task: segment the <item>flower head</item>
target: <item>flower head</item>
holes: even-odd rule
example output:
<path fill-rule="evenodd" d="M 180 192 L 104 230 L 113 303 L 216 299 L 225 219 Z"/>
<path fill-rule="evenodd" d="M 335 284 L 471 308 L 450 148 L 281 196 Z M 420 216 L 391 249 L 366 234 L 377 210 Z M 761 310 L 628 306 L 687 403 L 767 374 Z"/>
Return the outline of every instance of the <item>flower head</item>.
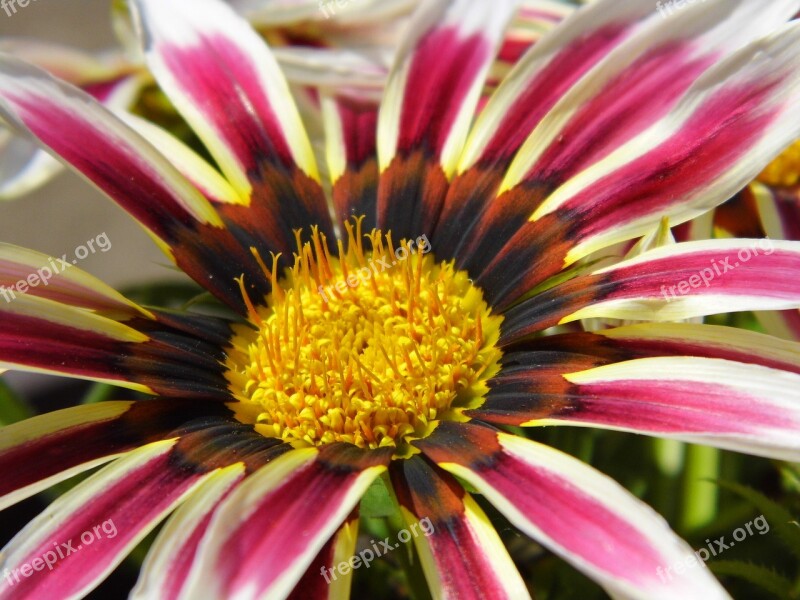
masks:
<path fill-rule="evenodd" d="M 84 93 L 12 58 L 0 58 L 0 110 L 10 124 L 25 131 L 108 194 L 142 224 L 177 265 L 239 316 L 231 319 L 138 306 L 76 268 L 0 306 L 0 367 L 65 374 L 130 387 L 156 397 L 75 407 L 6 427 L 0 440 L 0 505 L 7 506 L 82 470 L 116 459 L 51 505 L 5 547 L 0 567 L 11 571 L 97 523 L 114 520 L 115 537 L 62 558 L 57 569 L 0 584 L 0 597 L 75 596 L 90 591 L 146 533 L 173 511 L 150 551 L 134 595 L 140 597 L 242 598 L 343 597 L 351 576 L 325 577 L 328 564 L 354 553 L 359 499 L 379 477 L 391 488 L 406 521 L 431 525 L 414 543 L 428 582 L 437 597 L 527 598 L 528 590 L 474 494 L 481 494 L 513 525 L 586 573 L 615 596 L 632 598 L 725 597 L 725 592 L 705 568 L 666 578 L 662 570 L 693 554 L 657 514 L 611 479 L 560 451 L 518 435 L 519 427 L 550 425 L 610 428 L 788 459 L 800 457 L 800 352 L 794 344 L 747 331 L 675 321 L 723 311 L 798 307 L 800 244 L 776 241 L 770 252 L 738 239 L 668 245 L 601 269 L 587 259 L 597 251 L 648 233 L 664 218 L 679 224 L 721 203 L 759 173 L 800 131 L 790 116 L 800 105 L 800 26 L 787 23 L 798 3 L 707 0 L 665 19 L 646 1 L 600 0 L 581 9 L 527 51 L 484 102 L 485 85 L 516 9 L 514 1 L 434 0 L 421 6 L 397 52 L 380 107 L 334 88 L 321 93 L 332 194 L 330 207 L 310 141 L 277 61 L 260 36 L 219 0 L 133 0 L 131 6 L 151 72 L 205 146 L 214 163 L 146 120 L 103 108 Z M 0 284 L 7 285 L 48 257 L 0 245 Z M 551 328 L 591 318 L 631 320 L 637 324 L 591 332 Z"/>

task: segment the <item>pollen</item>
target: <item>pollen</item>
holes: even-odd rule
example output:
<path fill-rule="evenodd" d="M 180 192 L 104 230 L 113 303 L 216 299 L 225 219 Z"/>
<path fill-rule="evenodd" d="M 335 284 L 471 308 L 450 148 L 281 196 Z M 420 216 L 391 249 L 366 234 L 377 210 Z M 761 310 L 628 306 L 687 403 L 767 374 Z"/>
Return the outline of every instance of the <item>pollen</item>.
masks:
<path fill-rule="evenodd" d="M 278 277 L 278 257 L 273 255 L 271 269 L 260 261 L 274 291 L 257 307 L 246 297 L 244 281 L 240 284 L 250 311 L 250 325 L 238 327 L 227 356 L 227 379 L 237 402 L 233 405 L 238 419 L 251 424 L 263 435 L 282 439 L 298 447 L 344 442 L 364 448 L 397 447 L 396 455 L 411 453 L 409 442 L 429 435 L 441 420 L 466 420 L 461 412 L 480 405 L 487 391 L 486 381 L 498 372 L 501 352 L 496 348 L 502 317 L 492 315 L 480 289 L 473 285 L 466 272 L 455 269 L 453 262 L 436 262 L 428 237 L 393 242 L 391 232 L 362 234 L 361 218 L 345 223 L 346 243 L 338 242 L 338 253 L 330 252 L 324 234 L 313 228 L 310 241 L 302 242 L 299 230 L 293 266 Z"/>
<path fill-rule="evenodd" d="M 800 180 L 800 140 L 798 140 L 786 150 L 764 169 L 757 179 L 762 183 L 776 187 L 790 187 L 796 185 Z"/>

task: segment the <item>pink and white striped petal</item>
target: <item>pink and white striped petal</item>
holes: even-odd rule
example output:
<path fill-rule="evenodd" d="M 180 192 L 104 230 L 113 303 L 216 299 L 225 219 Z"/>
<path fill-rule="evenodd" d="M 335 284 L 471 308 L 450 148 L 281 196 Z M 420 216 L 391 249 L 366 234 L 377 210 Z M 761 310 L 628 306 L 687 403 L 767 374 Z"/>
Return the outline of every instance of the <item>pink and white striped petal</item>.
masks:
<path fill-rule="evenodd" d="M 481 113 L 472 130 L 458 164 L 458 172 L 462 173 L 477 164 L 505 164 L 512 158 L 528 136 L 559 99 L 584 75 L 602 60 L 606 55 L 641 28 L 641 21 L 653 15 L 652 3 L 641 0 L 618 2 L 611 0 L 601 0 L 575 12 L 550 34 L 543 37 L 519 62 L 502 83 Z"/>
<path fill-rule="evenodd" d="M 791 18 L 800 8 L 800 0 L 782 0 L 764 6 L 743 0 L 707 0 L 702 5 L 688 6 L 668 20 L 653 15 L 637 34 L 617 48 L 562 98 L 520 149 L 519 154 L 510 167 L 501 190 L 510 189 L 524 181 L 533 182 L 547 181 L 557 185 L 577 176 L 653 126 L 668 114 L 697 79 L 711 66 L 748 43 L 771 33 Z"/>
<path fill-rule="evenodd" d="M 0 60 L 0 113 L 15 129 L 32 134 L 63 161 L 95 184 L 159 237 L 168 241 L 192 223 L 221 226 L 221 221 L 209 202 L 150 144 L 84 92 L 57 81 L 41 70 L 4 55 Z"/>
<path fill-rule="evenodd" d="M 148 393 L 153 393 L 148 387 L 125 380 L 125 373 L 109 367 L 115 361 L 114 352 L 148 341 L 148 336 L 124 324 L 85 310 L 27 294 L 22 294 L 7 302 L 0 302 L 0 367 L 35 372 L 71 375 L 127 387 Z"/>
<path fill-rule="evenodd" d="M 768 162 L 800 134 L 800 127 L 786 126 L 800 102 L 800 76 L 794 68 L 800 52 L 800 24 L 792 23 L 739 51 L 705 72 L 667 115 L 550 194 L 477 280 L 492 291 L 493 300 L 502 305 L 561 268 L 605 247 L 646 233 L 658 219 L 667 216 L 674 225 L 695 217 L 727 199 L 754 177 Z M 558 265 L 551 256 L 538 258 L 532 240 L 555 239 L 563 242 L 564 261 Z M 518 277 L 507 278 L 508 261 L 526 260 L 531 256 L 532 266 Z"/>
<path fill-rule="evenodd" d="M 425 454 L 441 466 L 473 486 L 515 526 L 556 553 L 597 582 L 613 597 L 648 600 L 673 599 L 678 597 L 718 599 L 729 598 L 723 588 L 694 556 L 692 549 L 672 532 L 663 518 L 611 479 L 576 459 L 544 445 L 477 425 L 443 422 L 432 436 L 415 443 Z M 666 569 L 693 564 L 680 575 L 669 577 Z"/>
<path fill-rule="evenodd" d="M 122 457 L 55 501 L 8 543 L 1 553 L 0 571 L 11 573 L 13 577 L 0 579 L 0 598 L 30 599 L 48 597 L 80 597 L 92 589 L 116 567 L 141 539 L 167 514 L 208 476 L 200 470 L 181 468 L 180 457 L 175 455 L 176 439 L 148 444 Z"/>
<path fill-rule="evenodd" d="M 631 353 L 631 358 L 663 356 L 687 356 L 722 359 L 747 363 L 800 374 L 800 344 L 752 331 L 732 327 L 687 323 L 643 323 L 604 330 L 591 334 L 601 339 L 600 345 Z"/>
<path fill-rule="evenodd" d="M 387 84 L 378 124 L 378 154 L 381 171 L 385 171 L 397 155 L 405 156 L 416 150 L 425 149 L 437 159 L 448 177 L 453 175 L 487 75 L 503 40 L 507 28 L 520 0 L 503 0 L 493 4 L 472 2 L 468 0 L 430 0 L 417 12 L 409 28 L 410 35 L 405 39 L 398 52 L 394 68 Z"/>
<path fill-rule="evenodd" d="M 247 200 L 240 197 L 227 180 L 211 165 L 202 157 L 169 132 L 157 125 L 133 114 L 123 111 L 117 111 L 116 114 L 133 129 L 160 151 L 184 177 L 197 187 L 208 199 L 218 203 L 241 204 L 246 204 Z"/>
<path fill-rule="evenodd" d="M 238 463 L 212 473 L 175 512 L 168 520 L 151 547 L 141 569 L 138 581 L 130 596 L 131 600 L 143 600 L 156 597 L 165 600 L 178 600 L 187 583 L 187 578 L 199 544 L 206 532 L 213 513 L 222 501 L 246 477 L 244 464 Z"/>
<path fill-rule="evenodd" d="M 419 556 L 433 598 L 460 600 L 480 600 L 484 598 L 518 600 L 530 597 L 524 582 L 490 520 L 474 500 L 452 476 L 419 458 L 415 457 L 404 461 L 392 473 L 393 486 Z"/>
<path fill-rule="evenodd" d="M 533 221 L 555 210 L 596 215 L 585 220 L 574 234 L 578 243 L 566 257 L 567 265 L 597 250 L 645 233 L 654 220 L 668 215 L 671 224 L 678 224 L 698 216 L 729 198 L 751 180 L 792 141 L 800 137 L 800 124 L 791 126 L 791 116 L 800 106 L 800 75 L 794 67 L 800 57 L 800 24 L 793 22 L 732 55 L 702 75 L 668 115 L 555 192 L 533 215 Z"/>
<path fill-rule="evenodd" d="M 112 401 L 73 407 L 37 416 L 2 428 L 0 438 L 0 465 L 5 475 L 0 481 L 0 510 L 5 508 L 76 474 L 108 461 L 123 453 L 148 443 L 171 437 L 174 430 L 203 415 L 225 414 L 227 410 L 218 403 L 205 403 L 192 400 L 156 399 L 145 401 Z"/>
<path fill-rule="evenodd" d="M 69 305 L 97 311 L 107 316 L 119 318 L 138 316 L 153 318 L 151 313 L 135 304 L 101 281 L 65 260 L 49 256 L 35 251 L 5 243 L 0 243 L 0 293 L 7 302 L 13 301 L 17 294 L 21 294 L 19 283 L 24 284 L 25 293 Z"/>
<path fill-rule="evenodd" d="M 236 191 L 244 198 L 249 197 L 254 177 L 258 176 L 265 162 L 292 171 L 296 166 L 312 179 L 319 180 L 314 154 L 287 83 L 274 57 L 258 34 L 229 6 L 219 0 L 136 0 L 132 5 L 149 66 L 159 84 L 205 144 Z"/>
<path fill-rule="evenodd" d="M 524 336 L 551 326 L 589 318 L 608 318 L 628 320 L 677 321 L 713 314 L 751 310 L 783 310 L 800 306 L 800 284 L 794 275 L 800 267 L 800 242 L 765 239 L 759 240 L 728 239 L 688 242 L 655 249 L 611 267 L 580 276 L 526 300 L 507 312 L 500 343 L 505 345 Z"/>
<path fill-rule="evenodd" d="M 359 521 L 357 512 L 354 512 L 330 540 L 324 546 L 289 596 L 287 600 L 336 600 L 350 598 L 354 570 Z M 351 568 L 339 568 L 342 563 L 350 564 Z"/>
<path fill-rule="evenodd" d="M 565 413 L 525 425 L 568 424 L 615 429 L 677 439 L 752 454 L 796 462 L 800 460 L 800 375 L 763 366 L 726 360 L 680 356 L 638 359 L 564 375 L 572 385 L 570 407 Z"/>
<path fill-rule="evenodd" d="M 244 599 L 287 597 L 325 544 L 350 514 L 372 481 L 384 470 L 391 456 L 391 450 L 362 451 L 352 446 L 336 444 L 322 447 L 293 450 L 253 474 L 228 497 L 215 515 L 191 573 L 186 595 L 198 594 L 210 600 L 234 597 Z M 325 498 L 325 505 L 319 505 L 319 498 Z"/>
<path fill-rule="evenodd" d="M 0 465 L 6 473 L 0 486 L 0 511 L 28 497 L 76 474 L 113 459 L 120 450 L 104 448 L 97 453 L 91 452 L 82 455 L 74 441 L 92 430 L 103 429 L 121 419 L 131 408 L 132 402 L 115 401 L 74 407 L 35 417 L 3 427 L 0 431 Z M 57 465 L 55 460 L 42 461 L 41 457 L 46 456 L 52 457 L 66 443 L 71 443 L 71 457 L 61 456 Z M 25 469 L 17 468 L 24 463 Z"/>

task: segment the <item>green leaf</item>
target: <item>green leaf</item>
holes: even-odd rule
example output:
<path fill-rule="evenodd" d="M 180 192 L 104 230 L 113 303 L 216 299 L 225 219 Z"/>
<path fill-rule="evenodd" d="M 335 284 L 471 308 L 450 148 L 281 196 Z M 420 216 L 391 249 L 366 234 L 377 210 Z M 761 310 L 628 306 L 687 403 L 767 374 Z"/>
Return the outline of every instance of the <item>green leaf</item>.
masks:
<path fill-rule="evenodd" d="M 760 510 L 770 526 L 770 530 L 774 530 L 778 538 L 787 548 L 793 554 L 800 560 L 800 528 L 797 524 L 800 520 L 796 517 L 791 515 L 786 509 L 764 495 L 752 489 L 733 482 L 723 481 L 717 481 L 718 485 L 733 492 L 754 505 Z"/>
<path fill-rule="evenodd" d="M 0 377 L 0 425 L 6 425 L 20 421 L 33 416 L 33 413 L 22 398 Z"/>
<path fill-rule="evenodd" d="M 90 388 L 80 403 L 85 404 L 89 404 L 101 402 L 109 399 L 119 388 L 113 385 L 105 383 L 95 383 Z"/>
<path fill-rule="evenodd" d="M 716 560 L 708 564 L 711 571 L 718 576 L 727 576 L 745 580 L 782 599 L 790 598 L 792 593 L 792 582 L 769 568 L 751 563 L 740 561 Z"/>
<path fill-rule="evenodd" d="M 394 514 L 397 510 L 394 502 L 383 478 L 380 477 L 375 479 L 362 498 L 360 508 L 360 515 L 367 518 L 385 518 Z"/>

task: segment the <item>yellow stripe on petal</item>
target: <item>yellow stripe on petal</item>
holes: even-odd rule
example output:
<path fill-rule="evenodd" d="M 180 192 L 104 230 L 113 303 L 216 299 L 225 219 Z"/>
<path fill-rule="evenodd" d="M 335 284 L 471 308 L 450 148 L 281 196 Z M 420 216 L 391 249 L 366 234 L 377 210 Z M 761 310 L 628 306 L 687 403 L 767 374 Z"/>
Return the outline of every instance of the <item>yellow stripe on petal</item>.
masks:
<path fill-rule="evenodd" d="M 0 436 L 0 451 L 43 437 L 50 434 L 84 424 L 95 423 L 115 418 L 126 412 L 134 403 L 133 401 L 110 401 L 93 404 L 84 405 L 68 408 L 33 417 L 4 427 Z"/>

